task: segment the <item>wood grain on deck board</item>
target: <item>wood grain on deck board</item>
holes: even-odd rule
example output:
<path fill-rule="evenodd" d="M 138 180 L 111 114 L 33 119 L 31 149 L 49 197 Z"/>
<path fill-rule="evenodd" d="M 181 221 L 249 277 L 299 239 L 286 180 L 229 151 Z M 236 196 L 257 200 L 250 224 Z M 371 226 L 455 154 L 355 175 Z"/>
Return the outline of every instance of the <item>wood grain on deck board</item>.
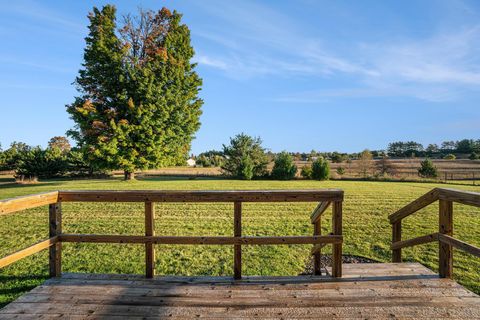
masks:
<path fill-rule="evenodd" d="M 149 279 L 133 275 L 103 275 L 65 274 L 62 278 L 50 279 L 0 310 L 0 319 L 16 319 L 57 318 L 80 319 L 86 318 L 121 319 L 126 317 L 130 319 L 191 318 L 286 318 L 457 318 L 471 319 L 480 318 L 480 297 L 451 280 L 438 278 L 433 272 L 417 263 L 395 264 L 344 264 L 344 278 L 334 279 L 326 276 L 270 277 L 249 277 L 236 281 L 231 277 L 183 277 L 161 276 Z"/>

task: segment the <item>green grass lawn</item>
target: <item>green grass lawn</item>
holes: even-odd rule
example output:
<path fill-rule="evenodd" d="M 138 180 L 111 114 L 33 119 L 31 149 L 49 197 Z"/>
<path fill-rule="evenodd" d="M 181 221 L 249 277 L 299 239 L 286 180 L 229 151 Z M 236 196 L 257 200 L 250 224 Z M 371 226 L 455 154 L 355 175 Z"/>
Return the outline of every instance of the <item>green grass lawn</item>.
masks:
<path fill-rule="evenodd" d="M 247 181 L 204 179 L 193 180 L 165 178 L 138 181 L 104 180 L 51 181 L 31 185 L 17 185 L 2 179 L 0 186 L 0 199 L 53 190 L 84 189 L 173 189 L 177 190 L 262 189 L 300 189 L 339 188 L 345 190 L 344 215 L 344 253 L 362 256 L 384 262 L 390 261 L 391 227 L 386 216 L 433 188 L 441 185 L 425 183 L 341 181 Z M 69 233 L 85 233 L 142 235 L 144 231 L 143 203 L 64 203 L 63 208 L 63 231 Z M 233 205 L 228 203 L 206 204 L 163 204 L 156 204 L 155 230 L 157 235 L 233 235 Z M 98 244 L 64 244 L 63 259 L 63 272 L 123 273 L 144 273 L 144 249 L 142 245 Z M 156 268 L 158 274 L 183 275 L 233 275 L 233 248 L 229 246 L 162 246 L 156 246 Z M 244 203 L 243 229 L 244 235 L 312 235 L 312 230 L 309 217 L 316 203 Z M 308 261 L 310 246 L 294 245 L 290 246 L 244 246 L 243 266 L 245 275 L 296 275 L 303 271 Z M 0 256 L 2 257 L 48 237 L 48 208 L 40 207 L 0 217 Z M 0 307 L 11 301 L 23 292 L 34 287 L 47 278 L 48 263 L 47 250 L 0 270 Z M 480 246 L 480 209 L 454 204 L 454 233 L 456 237 L 474 245 Z M 455 250 L 454 274 L 459 283 L 480 294 L 480 259 Z M 404 220 L 404 239 L 435 232 L 438 228 L 438 205 L 431 206 Z M 433 270 L 437 270 L 438 245 L 434 243 L 404 250 L 404 260 L 420 262 Z M 447 186 L 465 190 L 480 191 L 479 186 L 457 184 Z M 331 227 L 330 214 L 325 214 L 323 220 L 324 233 L 328 233 Z"/>

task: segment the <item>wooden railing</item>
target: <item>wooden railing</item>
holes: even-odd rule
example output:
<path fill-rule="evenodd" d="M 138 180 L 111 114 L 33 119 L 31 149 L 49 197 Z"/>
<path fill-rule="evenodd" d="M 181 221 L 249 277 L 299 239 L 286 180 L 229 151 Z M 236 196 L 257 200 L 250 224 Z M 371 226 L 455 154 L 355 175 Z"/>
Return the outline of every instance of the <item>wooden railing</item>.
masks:
<path fill-rule="evenodd" d="M 332 277 L 342 277 L 342 212 L 343 190 L 322 190 L 280 191 L 276 190 L 268 191 L 113 191 L 58 191 L 4 200 L 0 201 L 0 215 L 45 205 L 49 205 L 50 238 L 1 259 L 0 268 L 45 249 L 49 248 L 49 261 L 50 275 L 55 278 L 61 275 L 62 242 L 117 243 L 145 244 L 145 252 L 146 276 L 150 278 L 154 276 L 155 265 L 154 244 L 207 245 L 234 245 L 234 277 L 239 280 L 242 275 L 242 245 L 265 245 L 310 244 L 314 245 L 313 249 L 315 274 L 320 274 L 320 249 L 327 244 L 333 244 L 333 251 Z M 64 202 L 145 202 L 145 236 L 131 235 L 66 234 L 62 232 L 62 218 L 61 205 Z M 234 206 L 234 233 L 232 237 L 222 236 L 155 236 L 154 224 L 155 212 L 154 202 L 232 202 Z M 320 202 L 312 214 L 311 221 L 314 226 L 313 236 L 260 236 L 254 237 L 242 235 L 242 202 Z M 328 235 L 321 235 L 321 214 L 333 203 L 332 233 Z"/>
<path fill-rule="evenodd" d="M 466 243 L 457 239 L 453 238 L 453 202 L 462 204 L 480 207 L 480 193 L 469 192 L 459 190 L 440 188 L 435 188 L 429 192 L 389 216 L 390 222 L 392 225 L 392 243 L 391 245 L 393 262 L 402 262 L 401 253 L 402 248 L 438 241 L 439 245 L 439 275 L 443 278 L 452 278 L 453 272 L 453 248 L 459 249 L 474 255 L 480 258 L 480 248 Z M 402 220 L 410 215 L 431 204 L 436 201 L 439 201 L 439 227 L 438 232 L 423 236 L 407 240 L 402 240 Z"/>

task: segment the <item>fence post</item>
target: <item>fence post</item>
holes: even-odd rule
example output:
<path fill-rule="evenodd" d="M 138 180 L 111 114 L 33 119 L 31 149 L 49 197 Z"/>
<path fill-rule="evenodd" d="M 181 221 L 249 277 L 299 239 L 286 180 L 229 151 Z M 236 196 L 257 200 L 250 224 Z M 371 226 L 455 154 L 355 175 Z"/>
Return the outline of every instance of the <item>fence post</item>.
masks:
<path fill-rule="evenodd" d="M 234 237 L 242 237 L 242 203 L 237 201 L 238 202 L 234 202 Z M 242 275 L 242 256 L 241 245 L 234 245 L 234 279 L 241 279 Z"/>
<path fill-rule="evenodd" d="M 313 259 L 314 265 L 314 275 L 321 275 L 321 249 L 318 250 L 318 251 L 314 253 Z M 314 230 L 313 235 L 316 236 L 320 236 L 321 234 L 321 216 L 319 216 L 314 224 Z"/>
<path fill-rule="evenodd" d="M 400 220 L 392 224 L 392 243 L 396 242 L 401 241 L 402 237 L 402 224 L 401 226 L 402 221 Z M 393 249 L 392 252 L 392 262 L 397 263 L 403 262 L 402 261 L 402 252 L 401 248 L 397 249 Z"/>
<path fill-rule="evenodd" d="M 155 271 L 155 256 L 154 245 L 151 241 L 145 244 L 145 252 L 146 274 L 146 278 L 153 278 Z M 154 223 L 155 211 L 153 202 L 145 202 L 145 236 L 154 236 Z"/>
<path fill-rule="evenodd" d="M 332 272 L 332 277 L 342 277 L 342 247 L 343 243 L 338 244 L 333 244 L 333 250 L 332 257 L 333 255 Z M 333 204 L 333 220 L 332 218 L 333 235 L 342 235 L 342 201 L 334 201 Z"/>
<path fill-rule="evenodd" d="M 52 237 L 57 236 L 62 233 L 62 224 L 61 203 L 57 202 L 49 205 L 49 236 Z M 49 247 L 49 273 L 50 277 L 61 277 L 61 257 L 62 245 L 61 241 Z"/>
<path fill-rule="evenodd" d="M 439 233 L 451 236 L 453 235 L 453 202 L 451 201 L 439 199 Z M 453 274 L 453 254 L 452 245 L 440 242 L 439 243 L 439 274 L 441 278 L 452 278 Z"/>

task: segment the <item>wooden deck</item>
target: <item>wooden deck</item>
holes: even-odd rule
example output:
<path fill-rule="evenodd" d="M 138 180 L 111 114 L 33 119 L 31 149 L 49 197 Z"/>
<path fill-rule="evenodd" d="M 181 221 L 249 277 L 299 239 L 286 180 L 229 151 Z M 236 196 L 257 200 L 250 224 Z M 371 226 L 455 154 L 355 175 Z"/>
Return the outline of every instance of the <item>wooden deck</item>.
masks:
<path fill-rule="evenodd" d="M 326 276 L 270 277 L 247 277 L 236 281 L 229 277 L 159 277 L 148 279 L 137 276 L 66 274 L 61 278 L 52 278 L 0 310 L 0 319 L 49 319 L 54 318 L 77 319 L 113 319 L 236 318 L 268 318 L 272 319 L 317 318 L 449 318 L 480 319 L 480 297 L 449 279 L 441 279 L 430 270 L 417 263 L 400 263 L 396 264 L 344 264 L 344 278 L 336 279 Z"/>

